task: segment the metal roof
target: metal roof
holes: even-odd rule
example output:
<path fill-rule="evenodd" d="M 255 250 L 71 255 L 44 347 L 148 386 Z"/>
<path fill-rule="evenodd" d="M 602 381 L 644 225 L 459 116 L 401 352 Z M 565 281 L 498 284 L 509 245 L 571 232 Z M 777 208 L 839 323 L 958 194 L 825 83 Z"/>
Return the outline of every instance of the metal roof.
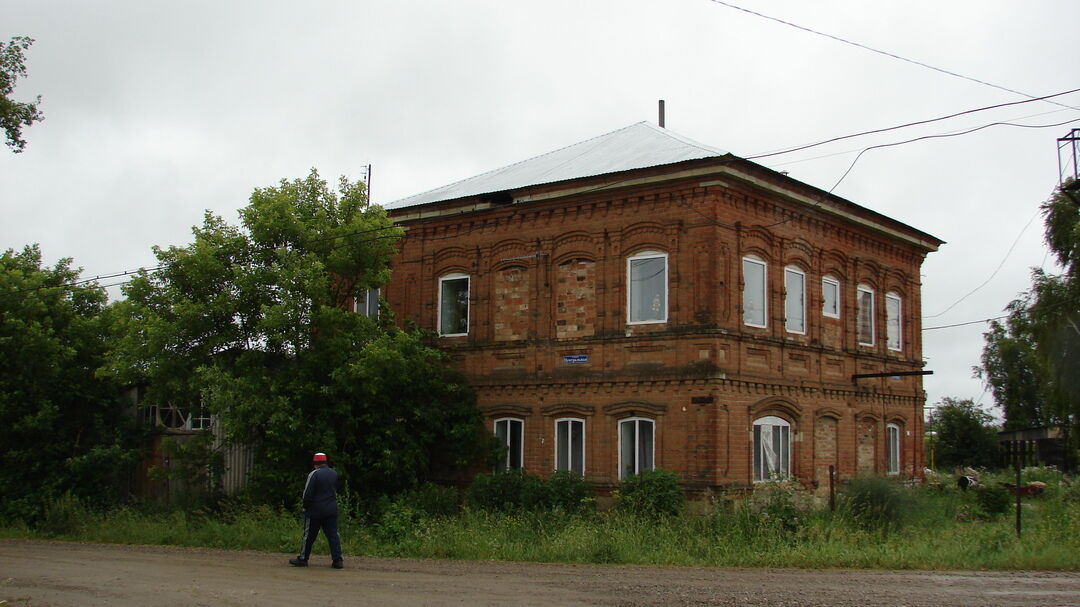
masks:
<path fill-rule="evenodd" d="M 386 209 L 396 209 L 543 184 L 624 171 L 664 165 L 690 160 L 726 156 L 726 151 L 699 143 L 644 121 L 600 136 L 444 186 L 386 204 Z"/>

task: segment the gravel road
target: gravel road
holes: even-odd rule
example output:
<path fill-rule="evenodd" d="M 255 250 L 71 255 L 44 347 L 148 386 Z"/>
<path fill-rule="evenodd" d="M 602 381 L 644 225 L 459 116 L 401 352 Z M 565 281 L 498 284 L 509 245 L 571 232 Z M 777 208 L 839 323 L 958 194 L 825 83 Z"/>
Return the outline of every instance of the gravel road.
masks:
<path fill-rule="evenodd" d="M 346 558 L 344 570 L 332 570 L 326 557 L 313 556 L 311 568 L 291 568 L 286 562 L 289 555 L 170 547 L 124 546 L 14 540 L 0 540 L 0 607 L 91 606 L 210 606 L 483 605 L 737 605 L 760 606 L 932 606 L 959 607 L 1080 605 L 1080 572 L 942 572 L 752 569 L 614 566 L 360 558 Z"/>

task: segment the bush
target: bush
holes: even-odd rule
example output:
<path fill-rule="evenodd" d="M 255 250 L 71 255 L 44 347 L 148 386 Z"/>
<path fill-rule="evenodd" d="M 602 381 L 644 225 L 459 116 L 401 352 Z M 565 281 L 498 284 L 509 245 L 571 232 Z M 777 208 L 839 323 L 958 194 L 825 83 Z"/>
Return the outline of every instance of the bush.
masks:
<path fill-rule="evenodd" d="M 547 484 L 551 506 L 572 513 L 594 508 L 594 491 L 591 484 L 574 471 L 557 471 L 548 479 Z"/>
<path fill-rule="evenodd" d="M 811 497 L 805 493 L 797 481 L 770 481 L 756 484 L 746 503 L 749 512 L 757 516 L 761 524 L 767 527 L 776 527 L 785 532 L 794 532 L 800 527 L 806 515 L 812 508 Z"/>
<path fill-rule="evenodd" d="M 47 536 L 60 536 L 74 534 L 89 522 L 89 513 L 79 499 L 69 492 L 56 498 L 45 505 L 43 517 L 38 523 L 37 528 Z"/>
<path fill-rule="evenodd" d="M 865 476 L 852 479 L 842 491 L 841 495 L 849 511 L 859 523 L 865 527 L 886 529 L 902 525 L 913 507 L 911 496 L 903 491 L 897 482 L 887 478 L 878 476 Z"/>
<path fill-rule="evenodd" d="M 456 514 L 460 511 L 461 497 L 458 489 L 454 487 L 446 487 L 428 482 L 407 491 L 400 496 L 399 500 L 418 512 L 428 517 L 448 517 Z"/>
<path fill-rule="evenodd" d="M 615 493 L 617 509 L 653 517 L 677 514 L 681 509 L 685 501 L 684 495 L 679 488 L 677 475 L 672 472 L 659 469 L 653 469 L 629 476 L 621 480 Z"/>
<path fill-rule="evenodd" d="M 480 474 L 476 476 L 468 491 L 469 503 L 482 510 L 506 512 L 525 509 L 529 510 L 547 506 L 550 501 L 549 493 L 541 478 L 534 475 L 530 475 L 519 470 L 487 474 Z"/>
<path fill-rule="evenodd" d="M 1003 487 L 997 486 L 979 486 L 973 492 L 976 503 L 984 515 L 991 517 L 1006 513 L 1014 502 L 1013 497 L 1009 491 Z"/>

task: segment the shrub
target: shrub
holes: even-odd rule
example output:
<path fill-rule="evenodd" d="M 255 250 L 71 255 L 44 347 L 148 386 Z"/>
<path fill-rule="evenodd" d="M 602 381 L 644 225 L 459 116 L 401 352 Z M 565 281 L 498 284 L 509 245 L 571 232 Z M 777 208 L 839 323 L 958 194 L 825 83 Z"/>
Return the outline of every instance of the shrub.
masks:
<path fill-rule="evenodd" d="M 746 503 L 749 512 L 759 518 L 759 522 L 766 527 L 774 527 L 787 532 L 796 531 L 801 525 L 806 515 L 812 508 L 812 500 L 795 480 L 765 482 L 756 484 Z"/>
<path fill-rule="evenodd" d="M 676 514 L 680 511 L 685 501 L 684 495 L 679 488 L 677 475 L 672 472 L 659 469 L 653 469 L 629 476 L 621 480 L 615 493 L 617 509 L 653 517 Z"/>
<path fill-rule="evenodd" d="M 460 511 L 461 497 L 459 490 L 454 487 L 445 487 L 429 482 L 407 491 L 401 495 L 399 500 L 418 512 L 428 517 L 447 517 L 455 515 Z"/>
<path fill-rule="evenodd" d="M 594 508 L 594 491 L 591 484 L 586 481 L 581 475 L 571 471 L 556 471 L 547 481 L 550 503 L 552 507 L 559 508 L 567 512 L 577 512 Z"/>
<path fill-rule="evenodd" d="M 475 507 L 489 511 L 501 511 L 505 512 L 523 509 L 533 509 L 546 506 L 549 501 L 547 488 L 539 477 L 527 474 L 520 470 L 487 474 L 480 474 L 476 476 L 468 491 L 469 502 Z"/>
<path fill-rule="evenodd" d="M 79 499 L 69 492 L 52 500 L 45 505 L 43 516 L 36 527 L 47 536 L 58 536 L 74 534 L 89 522 L 89 513 Z"/>
<path fill-rule="evenodd" d="M 997 486 L 978 486 L 973 493 L 975 501 L 981 511 L 984 515 L 992 517 L 1006 513 L 1013 502 L 1013 497 L 1008 490 L 1003 487 Z"/>
<path fill-rule="evenodd" d="M 911 496 L 904 492 L 897 482 L 887 478 L 878 476 L 864 476 L 853 479 L 842 490 L 841 495 L 849 511 L 859 523 L 866 527 L 885 529 L 902 525 L 913 507 Z"/>

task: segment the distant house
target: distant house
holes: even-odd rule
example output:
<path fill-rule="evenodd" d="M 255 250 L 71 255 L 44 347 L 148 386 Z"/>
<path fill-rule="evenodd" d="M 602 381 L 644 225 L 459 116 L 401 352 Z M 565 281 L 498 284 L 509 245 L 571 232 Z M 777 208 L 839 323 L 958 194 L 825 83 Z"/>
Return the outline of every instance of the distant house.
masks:
<path fill-rule="evenodd" d="M 555 470 L 575 470 L 604 490 L 630 474 L 657 467 L 676 472 L 689 492 L 737 486 L 777 477 L 793 477 L 810 486 L 824 485 L 831 465 L 843 479 L 865 472 L 919 477 L 922 470 L 923 412 L 920 268 L 925 256 L 943 242 L 915 228 L 736 156 L 644 122 L 386 205 L 391 215 L 407 231 L 383 295 L 399 320 L 410 319 L 438 333 L 440 344 L 466 374 L 491 431 L 508 447 L 503 466 L 546 475 Z"/>

